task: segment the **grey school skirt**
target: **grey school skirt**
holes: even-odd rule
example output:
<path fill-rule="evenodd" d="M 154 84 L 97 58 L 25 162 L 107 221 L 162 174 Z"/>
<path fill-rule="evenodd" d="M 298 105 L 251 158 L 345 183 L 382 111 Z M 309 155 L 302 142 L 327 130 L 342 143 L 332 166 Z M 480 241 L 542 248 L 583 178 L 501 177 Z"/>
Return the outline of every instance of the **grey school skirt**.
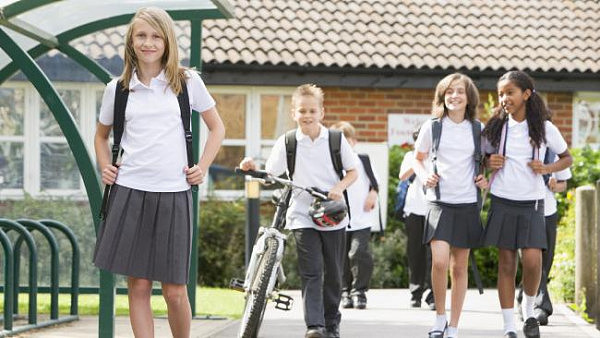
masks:
<path fill-rule="evenodd" d="M 544 208 L 544 200 L 542 199 L 537 201 L 537 210 L 535 200 L 529 201 L 518 201 L 510 200 L 491 195 L 491 205 L 484 234 L 483 244 L 487 246 L 495 246 L 502 249 L 516 250 L 522 248 L 534 248 L 547 249 L 547 240 L 545 227 Z"/>
<path fill-rule="evenodd" d="M 436 201 L 437 202 L 429 202 L 429 209 L 425 218 L 425 230 L 423 239 L 423 243 L 427 244 L 434 240 L 441 240 L 447 242 L 453 247 L 466 248 L 475 248 L 480 246 L 482 231 L 483 230 L 479 211 L 476 203 L 469 203 L 453 204 Z"/>
<path fill-rule="evenodd" d="M 179 192 L 147 192 L 116 185 L 111 190 L 106 219 L 100 224 L 93 261 L 97 267 L 117 274 L 175 284 L 184 284 L 188 283 L 190 260 L 192 229 L 191 225 L 192 205 L 191 190 Z"/>

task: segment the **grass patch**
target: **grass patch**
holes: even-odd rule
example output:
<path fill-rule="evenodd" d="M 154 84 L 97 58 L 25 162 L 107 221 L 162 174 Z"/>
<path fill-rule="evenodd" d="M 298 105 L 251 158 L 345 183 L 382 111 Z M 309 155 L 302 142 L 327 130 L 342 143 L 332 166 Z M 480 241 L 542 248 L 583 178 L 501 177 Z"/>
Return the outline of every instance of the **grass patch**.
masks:
<path fill-rule="evenodd" d="M 234 290 L 215 288 L 198 287 L 196 295 L 196 311 L 198 316 L 203 316 L 207 315 L 227 317 L 236 319 L 240 318 L 244 303 L 244 294 Z M 96 294 L 87 294 L 83 295 L 79 295 L 79 315 L 98 315 L 99 303 L 99 296 Z M 158 316 L 162 315 L 166 315 L 167 311 L 166 303 L 161 295 L 151 297 L 151 302 L 154 314 Z M 116 314 L 125 316 L 129 314 L 127 295 L 116 295 L 115 302 L 115 308 Z M 50 314 L 50 294 L 38 294 L 37 299 L 37 308 L 39 314 Z M 59 314 L 69 314 L 70 308 L 70 294 L 59 294 Z M 19 296 L 19 314 L 26 314 L 28 310 L 28 294 L 22 292 Z M 0 294 L 0 310 L 3 309 L 3 294 Z"/>

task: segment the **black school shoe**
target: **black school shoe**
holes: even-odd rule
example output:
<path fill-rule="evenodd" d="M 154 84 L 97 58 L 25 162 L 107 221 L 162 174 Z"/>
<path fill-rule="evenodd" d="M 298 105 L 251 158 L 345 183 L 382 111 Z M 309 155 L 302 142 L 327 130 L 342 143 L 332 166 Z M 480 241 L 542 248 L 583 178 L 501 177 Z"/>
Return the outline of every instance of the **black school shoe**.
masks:
<path fill-rule="evenodd" d="M 326 338 L 340 338 L 339 325 L 332 325 L 326 327 Z"/>
<path fill-rule="evenodd" d="M 347 309 L 355 307 L 354 306 L 353 299 L 347 296 L 342 296 L 341 304 L 343 308 Z"/>
<path fill-rule="evenodd" d="M 445 331 L 447 330 L 448 325 L 447 321 L 446 324 L 443 330 L 437 330 L 429 331 L 428 334 L 428 338 L 444 338 Z"/>
<path fill-rule="evenodd" d="M 515 333 L 517 332 L 510 331 L 506 333 L 503 337 L 504 338 L 518 338 L 517 334 Z"/>
<path fill-rule="evenodd" d="M 536 318 L 541 326 L 544 326 L 548 324 L 548 319 L 549 315 L 545 310 L 539 309 L 535 309 L 534 313 Z"/>
<path fill-rule="evenodd" d="M 540 337 L 539 328 L 539 323 L 537 319 L 536 318 L 530 317 L 525 322 L 523 328 L 523 332 L 526 338 L 538 338 Z"/>
<path fill-rule="evenodd" d="M 362 294 L 359 294 L 352 297 L 352 300 L 356 309 L 366 309 L 367 304 L 367 300 L 366 295 Z"/>
<path fill-rule="evenodd" d="M 326 333 L 324 328 L 320 326 L 310 326 L 309 328 L 308 326 L 305 336 L 305 338 L 326 338 L 325 332 Z"/>

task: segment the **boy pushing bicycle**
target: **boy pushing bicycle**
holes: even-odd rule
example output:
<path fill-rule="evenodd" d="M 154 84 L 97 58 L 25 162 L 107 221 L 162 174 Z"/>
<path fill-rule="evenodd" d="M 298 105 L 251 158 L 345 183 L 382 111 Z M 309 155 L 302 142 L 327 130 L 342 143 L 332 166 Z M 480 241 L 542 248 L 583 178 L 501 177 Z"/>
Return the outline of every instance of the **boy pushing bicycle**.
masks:
<path fill-rule="evenodd" d="M 292 194 L 286 217 L 287 228 L 292 230 L 296 242 L 299 272 L 301 279 L 305 321 L 307 328 L 305 338 L 335 338 L 340 336 L 339 327 L 341 316 L 339 309 L 341 294 L 342 275 L 345 252 L 345 232 L 349 222 L 348 216 L 338 223 L 330 221 L 326 210 L 315 217 L 315 205 L 311 205 L 313 198 L 307 191 Z M 297 87 L 292 96 L 292 117 L 299 127 L 290 134 L 281 136 L 276 142 L 266 163 L 266 171 L 277 176 L 287 172 L 290 179 L 298 185 L 316 187 L 328 192 L 329 200 L 344 201 L 344 191 L 357 179 L 353 150 L 342 134 L 337 156 L 331 152 L 330 132 L 321 123 L 324 117 L 323 92 L 319 87 L 311 84 L 305 84 Z M 253 170 L 257 169 L 252 158 L 244 158 L 240 164 L 241 170 Z M 336 169 L 343 169 L 345 173 L 342 179 Z M 338 168 L 333 164 L 336 158 L 341 159 Z"/>

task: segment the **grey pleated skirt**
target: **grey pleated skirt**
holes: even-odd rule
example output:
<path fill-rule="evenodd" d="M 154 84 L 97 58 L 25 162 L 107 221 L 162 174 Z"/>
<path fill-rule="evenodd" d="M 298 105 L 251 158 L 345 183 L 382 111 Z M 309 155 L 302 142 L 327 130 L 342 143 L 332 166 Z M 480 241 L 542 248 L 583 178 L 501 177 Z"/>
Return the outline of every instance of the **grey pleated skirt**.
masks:
<path fill-rule="evenodd" d="M 190 261 L 192 230 L 191 224 L 192 206 L 191 190 L 179 192 L 147 192 L 114 185 L 111 190 L 106 219 L 100 224 L 93 261 L 97 267 L 117 274 L 175 284 L 184 284 L 188 283 Z"/>
<path fill-rule="evenodd" d="M 537 201 L 537 210 L 535 200 L 529 201 L 515 201 L 506 199 L 491 195 L 491 205 L 484 233 L 483 244 L 487 246 L 494 246 L 504 249 L 515 250 L 523 248 L 539 248 L 545 250 L 547 247 L 547 240 L 545 227 L 544 208 L 544 200 L 542 199 Z"/>
<path fill-rule="evenodd" d="M 480 246 L 483 228 L 477 203 L 468 203 L 454 204 L 439 202 L 429 202 L 429 209 L 425 218 L 425 230 L 422 243 L 427 244 L 434 240 L 441 240 L 447 242 L 453 247 L 466 248 L 476 248 Z"/>

